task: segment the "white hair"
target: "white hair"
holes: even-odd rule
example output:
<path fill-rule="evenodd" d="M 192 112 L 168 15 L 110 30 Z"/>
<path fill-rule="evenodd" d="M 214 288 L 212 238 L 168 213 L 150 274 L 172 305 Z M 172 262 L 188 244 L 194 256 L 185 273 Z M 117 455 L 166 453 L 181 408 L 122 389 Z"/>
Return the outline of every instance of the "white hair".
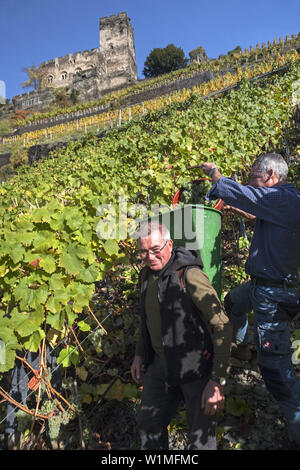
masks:
<path fill-rule="evenodd" d="M 136 239 L 146 238 L 154 232 L 160 231 L 158 232 L 161 234 L 162 240 L 166 241 L 170 240 L 170 233 L 168 229 L 165 225 L 158 221 L 146 221 L 148 222 L 144 222 L 140 225 L 140 229 L 137 233 Z"/>
<path fill-rule="evenodd" d="M 270 169 L 273 169 L 277 176 L 280 181 L 284 181 L 287 179 L 288 171 L 288 166 L 286 162 L 281 154 L 273 153 L 269 153 L 267 154 L 263 154 L 257 158 L 254 162 L 252 166 L 258 169 L 257 170 L 263 174 L 267 174 Z"/>

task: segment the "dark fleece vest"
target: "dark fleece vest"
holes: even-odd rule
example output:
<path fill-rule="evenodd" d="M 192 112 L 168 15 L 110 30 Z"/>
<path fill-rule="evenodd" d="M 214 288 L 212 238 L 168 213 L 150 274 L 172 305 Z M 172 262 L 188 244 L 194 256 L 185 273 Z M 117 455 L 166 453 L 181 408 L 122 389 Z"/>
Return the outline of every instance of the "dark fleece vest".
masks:
<path fill-rule="evenodd" d="M 179 270 L 186 269 L 193 267 L 203 268 L 202 262 L 196 251 L 189 251 L 182 247 L 175 247 L 168 263 L 160 272 L 158 282 L 158 298 L 161 317 L 162 339 L 166 368 L 166 381 L 171 385 L 176 385 L 194 381 L 205 375 L 209 375 L 212 367 L 213 349 L 211 338 L 205 323 L 201 318 L 201 314 L 180 282 Z M 147 267 L 141 271 L 140 281 L 141 295 L 141 328 L 144 351 L 144 362 L 146 367 L 152 362 L 154 354 L 146 324 L 145 300 L 149 271 Z"/>

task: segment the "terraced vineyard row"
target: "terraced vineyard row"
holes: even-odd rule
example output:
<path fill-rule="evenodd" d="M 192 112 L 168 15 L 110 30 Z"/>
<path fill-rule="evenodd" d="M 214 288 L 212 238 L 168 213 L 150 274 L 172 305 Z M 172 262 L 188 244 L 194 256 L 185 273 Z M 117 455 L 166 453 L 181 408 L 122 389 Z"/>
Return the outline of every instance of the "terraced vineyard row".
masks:
<path fill-rule="evenodd" d="M 20 143 L 25 147 L 29 147 L 38 143 L 68 135 L 68 134 L 92 131 L 97 132 L 101 129 L 106 129 L 120 124 L 130 120 L 138 116 L 142 116 L 149 111 L 154 112 L 163 108 L 170 103 L 183 102 L 190 98 L 192 92 L 202 97 L 209 95 L 209 94 L 237 84 L 243 77 L 252 78 L 260 74 L 266 73 L 272 70 L 275 64 L 274 63 L 264 63 L 254 67 L 242 71 L 241 69 L 235 74 L 228 73 L 213 80 L 187 90 L 185 89 L 168 96 L 164 96 L 129 107 L 117 110 L 110 111 L 75 120 L 74 121 L 22 134 L 22 135 L 3 138 L 2 143 L 7 146 L 11 144 Z M 279 56 L 275 66 L 282 66 L 286 60 Z M 298 60 L 298 54 L 290 54 L 290 60 Z"/>
<path fill-rule="evenodd" d="M 114 104 L 121 106 L 121 102 L 134 94 L 153 89 L 170 84 L 177 80 L 188 78 L 207 70 L 218 73 L 222 70 L 239 67 L 250 64 L 254 65 L 267 62 L 268 63 L 276 62 L 285 60 L 291 55 L 293 55 L 299 46 L 300 32 L 298 36 L 294 35 L 290 38 L 288 36 L 284 42 L 281 37 L 278 42 L 275 38 L 273 44 L 269 42 L 260 46 L 257 44 L 255 49 L 251 46 L 243 52 L 242 50 L 229 54 L 223 56 L 218 59 L 214 59 L 207 62 L 200 63 L 192 62 L 188 68 L 177 70 L 167 74 L 152 79 L 146 80 L 125 89 L 111 93 L 100 100 L 94 102 L 77 104 L 70 108 L 64 110 L 63 113 L 71 114 L 78 111 L 108 106 Z M 61 115 L 62 110 L 55 110 L 45 113 L 36 113 L 23 120 L 16 122 L 16 126 L 30 124 L 45 119 L 55 117 Z"/>

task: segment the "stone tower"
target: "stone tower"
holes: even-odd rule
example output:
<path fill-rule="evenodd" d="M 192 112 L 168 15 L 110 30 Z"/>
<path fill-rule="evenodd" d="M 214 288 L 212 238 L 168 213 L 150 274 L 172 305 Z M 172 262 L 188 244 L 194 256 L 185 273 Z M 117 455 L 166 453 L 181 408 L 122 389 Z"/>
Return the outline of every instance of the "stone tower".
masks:
<path fill-rule="evenodd" d="M 104 17 L 100 18 L 100 53 L 103 55 L 106 69 L 105 71 L 112 81 L 112 87 L 119 82 L 119 77 L 125 75 L 129 83 L 137 80 L 137 71 L 133 28 L 125 11 L 116 15 L 112 15 L 109 17 Z"/>

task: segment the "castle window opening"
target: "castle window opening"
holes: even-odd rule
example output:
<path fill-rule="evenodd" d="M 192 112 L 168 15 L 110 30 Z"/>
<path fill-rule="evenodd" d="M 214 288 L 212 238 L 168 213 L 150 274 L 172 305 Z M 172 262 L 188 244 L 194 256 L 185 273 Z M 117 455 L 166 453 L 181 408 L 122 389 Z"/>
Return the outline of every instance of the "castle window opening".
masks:
<path fill-rule="evenodd" d="M 62 80 L 66 80 L 67 78 L 67 72 L 62 72 L 61 78 Z"/>
<path fill-rule="evenodd" d="M 47 81 L 49 84 L 53 83 L 53 76 L 49 75 L 51 76 L 48 76 Z"/>

